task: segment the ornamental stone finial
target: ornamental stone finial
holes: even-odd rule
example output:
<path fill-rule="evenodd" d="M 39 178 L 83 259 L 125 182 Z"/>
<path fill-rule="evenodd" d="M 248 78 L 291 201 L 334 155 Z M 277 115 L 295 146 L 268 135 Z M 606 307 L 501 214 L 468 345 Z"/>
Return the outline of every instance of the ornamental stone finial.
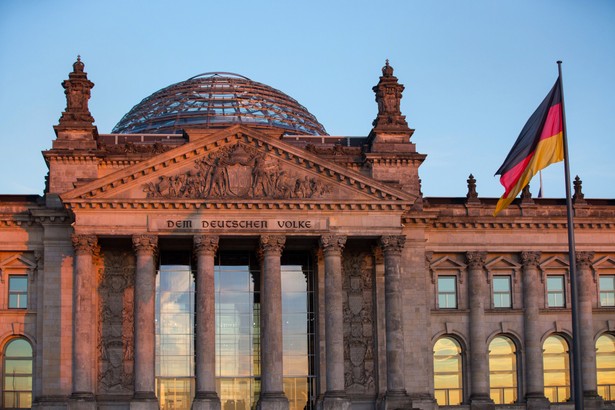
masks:
<path fill-rule="evenodd" d="M 487 256 L 487 252 L 483 251 L 470 251 L 466 253 L 466 260 L 468 264 L 471 269 L 483 269 L 485 265 Z"/>
<path fill-rule="evenodd" d="M 83 254 L 87 253 L 92 254 L 97 250 L 97 235 L 85 235 L 73 234 L 71 240 L 72 238 L 72 243 L 76 253 L 79 254 Z"/>
<path fill-rule="evenodd" d="M 156 253 L 158 246 L 158 237 L 155 235 L 139 234 L 141 235 L 133 235 L 132 239 L 134 248 L 136 252 Z"/>
<path fill-rule="evenodd" d="M 573 183 L 574 187 L 573 201 L 576 203 L 586 203 L 583 192 L 582 191 L 582 181 L 577 174 Z"/>
<path fill-rule="evenodd" d="M 321 235 L 320 242 L 322 248 L 325 253 L 334 252 L 342 252 L 345 246 L 347 240 L 347 236 L 329 234 Z"/>
<path fill-rule="evenodd" d="M 478 194 L 476 190 L 476 180 L 473 175 L 474 174 L 470 174 L 468 180 L 467 178 L 467 183 L 468 191 L 466 196 L 467 200 L 467 202 L 478 202 Z"/>
<path fill-rule="evenodd" d="M 66 109 L 63 113 L 59 121 L 60 126 L 73 126 L 85 124 L 91 126 L 94 120 L 89 110 L 88 101 L 90 98 L 90 90 L 94 87 L 94 83 L 87 79 L 87 75 L 84 71 L 84 64 L 78 55 L 76 62 L 73 65 L 73 71 L 69 75 L 69 79 L 65 80 L 62 85 L 65 90 L 67 104 Z"/>
<path fill-rule="evenodd" d="M 400 254 L 405 244 L 406 239 L 405 235 L 385 235 L 380 238 L 380 244 L 385 254 L 394 253 Z"/>
<path fill-rule="evenodd" d="M 520 257 L 521 255 L 521 258 L 522 264 L 524 268 L 534 268 L 539 266 L 541 257 L 541 252 L 535 251 L 522 251 Z"/>
<path fill-rule="evenodd" d="M 285 244 L 286 238 L 284 235 L 261 235 L 260 239 L 260 243 L 262 251 L 266 253 L 270 253 L 281 254 Z"/>
<path fill-rule="evenodd" d="M 193 244 L 195 252 L 199 253 L 203 252 L 204 253 L 215 254 L 218 248 L 219 240 L 219 236 L 215 235 L 197 235 L 193 237 Z"/>

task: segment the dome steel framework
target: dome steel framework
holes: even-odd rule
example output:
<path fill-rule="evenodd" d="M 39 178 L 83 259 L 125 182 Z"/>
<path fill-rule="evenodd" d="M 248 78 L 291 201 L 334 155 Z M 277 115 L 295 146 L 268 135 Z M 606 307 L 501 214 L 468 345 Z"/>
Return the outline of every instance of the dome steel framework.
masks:
<path fill-rule="evenodd" d="M 240 75 L 226 72 L 210 72 L 195 76 L 185 81 L 171 85 L 154 93 L 132 108 L 113 129 L 112 133 L 132 134 L 143 133 L 168 134 L 180 132 L 183 128 L 216 128 L 239 124 L 282 129 L 288 134 L 328 135 L 325 129 L 308 110 L 292 98 L 278 90 Z"/>

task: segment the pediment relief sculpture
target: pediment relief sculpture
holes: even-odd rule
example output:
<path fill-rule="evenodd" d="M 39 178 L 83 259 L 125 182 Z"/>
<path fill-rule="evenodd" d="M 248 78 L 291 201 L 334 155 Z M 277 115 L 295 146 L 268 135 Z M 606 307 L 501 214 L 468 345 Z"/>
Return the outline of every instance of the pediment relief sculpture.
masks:
<path fill-rule="evenodd" d="M 295 199 L 324 198 L 331 192 L 331 186 L 318 179 L 285 167 L 278 159 L 253 147 L 240 144 L 226 146 L 201 158 L 194 161 L 194 169 L 171 176 L 162 175 L 156 180 L 142 185 L 147 198 L 179 198 L 202 199 L 245 198 Z"/>

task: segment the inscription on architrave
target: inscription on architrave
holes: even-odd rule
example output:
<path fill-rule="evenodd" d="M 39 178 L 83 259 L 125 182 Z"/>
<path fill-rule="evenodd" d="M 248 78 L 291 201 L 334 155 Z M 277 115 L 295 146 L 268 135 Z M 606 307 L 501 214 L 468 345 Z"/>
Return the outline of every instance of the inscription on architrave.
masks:
<path fill-rule="evenodd" d="M 148 229 L 150 232 L 165 231 L 208 231 L 221 232 L 236 231 L 240 232 L 253 231 L 317 231 L 326 230 L 328 226 L 328 218 L 322 218 L 228 218 L 196 217 L 170 216 L 158 217 L 154 216 L 148 218 Z"/>
<path fill-rule="evenodd" d="M 190 198 L 194 199 L 233 198 L 240 198 L 305 199 L 326 197 L 331 191 L 331 187 L 316 178 L 284 168 L 278 159 L 255 148 L 241 144 L 236 144 L 231 146 L 227 146 L 203 158 L 196 160 L 194 170 L 170 176 L 159 176 L 157 181 L 147 183 L 142 186 L 148 198 Z"/>
<path fill-rule="evenodd" d="M 104 261 L 104 268 L 98 289 L 99 295 L 99 366 L 98 383 L 99 391 L 104 394 L 127 394 L 133 391 L 133 368 L 134 363 L 133 348 L 133 309 L 135 264 L 134 256 L 131 252 L 119 251 L 105 251 L 103 255 Z"/>
<path fill-rule="evenodd" d="M 345 387 L 347 392 L 358 393 L 375 393 L 374 358 L 373 294 L 373 258 L 368 252 L 353 252 L 347 249 L 344 253 L 343 272 L 344 314 L 344 351 L 345 373 Z"/>

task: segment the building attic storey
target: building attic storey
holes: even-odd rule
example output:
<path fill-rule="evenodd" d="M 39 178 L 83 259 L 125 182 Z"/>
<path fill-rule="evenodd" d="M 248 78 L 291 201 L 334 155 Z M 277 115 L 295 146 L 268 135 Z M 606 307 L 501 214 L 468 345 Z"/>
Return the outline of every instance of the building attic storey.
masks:
<path fill-rule="evenodd" d="M 466 409 L 569 409 L 572 392 L 570 286 L 564 199 L 532 198 L 528 189 L 496 218 L 492 216 L 497 199 L 481 197 L 479 181 L 469 175 L 467 197 L 424 198 L 418 169 L 427 157 L 417 151 L 409 123 L 399 107 L 404 89 L 387 60 L 374 90 L 377 113 L 364 137 L 332 136 L 304 106 L 279 90 L 234 73 L 207 72 L 158 90 L 134 106 L 108 134 L 99 133 L 88 104 L 94 88 L 79 57 L 63 84 L 67 101 L 49 150 L 42 152 L 49 169 L 44 195 L 0 195 L 0 400 L 3 408 L 71 409 L 336 410 L 461 408 Z M 586 198 L 577 176 L 574 203 L 580 307 L 584 400 L 587 409 L 615 408 L 615 200 Z"/>

